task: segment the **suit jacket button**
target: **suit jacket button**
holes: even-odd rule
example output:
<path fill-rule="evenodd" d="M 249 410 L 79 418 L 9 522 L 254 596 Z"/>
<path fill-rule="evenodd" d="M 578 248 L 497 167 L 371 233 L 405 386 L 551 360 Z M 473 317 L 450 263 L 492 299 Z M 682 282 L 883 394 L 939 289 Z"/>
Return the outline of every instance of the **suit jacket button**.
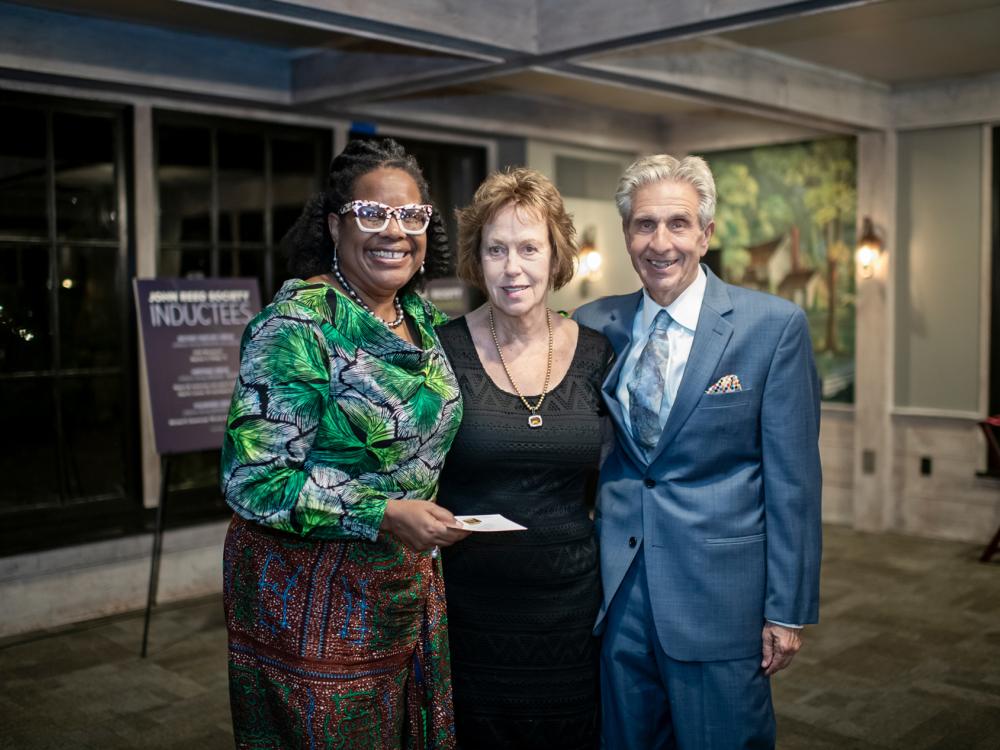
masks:
<path fill-rule="evenodd" d="M 628 542 L 629 547 L 632 548 L 636 547 L 637 543 L 637 541 L 636 537 L 632 536 L 633 537 L 629 537 Z"/>
<path fill-rule="evenodd" d="M 650 478 L 646 478 L 644 481 L 644 484 L 646 488 L 651 488 L 655 487 L 655 483 L 656 484 L 654 480 Z"/>

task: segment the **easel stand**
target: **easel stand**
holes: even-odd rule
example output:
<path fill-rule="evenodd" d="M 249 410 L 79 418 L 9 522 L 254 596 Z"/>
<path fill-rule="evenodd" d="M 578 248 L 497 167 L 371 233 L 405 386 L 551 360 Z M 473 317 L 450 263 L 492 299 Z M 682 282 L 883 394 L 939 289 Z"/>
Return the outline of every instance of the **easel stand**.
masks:
<path fill-rule="evenodd" d="M 198 402 L 202 397 L 177 385 L 193 380 L 215 388 L 231 389 L 238 376 L 240 365 L 239 343 L 245 326 L 261 305 L 257 279 L 247 278 L 180 279 L 176 278 L 146 279 L 134 278 L 133 287 L 139 331 L 141 357 L 148 393 L 148 403 L 155 448 L 160 458 L 161 475 L 159 499 L 156 515 L 147 600 L 140 656 L 146 658 L 152 610 L 156 603 L 163 542 L 165 509 L 172 456 L 219 449 L 222 441 L 219 424 L 227 421 L 228 401 L 218 401 L 213 405 Z M 194 334 L 215 352 L 211 378 L 200 371 L 199 359 L 184 353 L 189 347 L 184 340 Z M 213 299 L 213 294 L 240 312 L 218 319 L 202 320 L 195 307 Z M 193 408 L 200 419 L 188 420 Z M 178 308 L 184 313 L 177 318 L 174 314 Z"/>
<path fill-rule="evenodd" d="M 164 527 L 163 523 L 169 476 L 170 464 L 169 455 L 161 455 L 161 477 L 160 488 L 153 539 L 151 563 L 141 649 L 141 657 L 146 659 L 147 653 L 148 639 L 152 609 L 156 601 Z"/>

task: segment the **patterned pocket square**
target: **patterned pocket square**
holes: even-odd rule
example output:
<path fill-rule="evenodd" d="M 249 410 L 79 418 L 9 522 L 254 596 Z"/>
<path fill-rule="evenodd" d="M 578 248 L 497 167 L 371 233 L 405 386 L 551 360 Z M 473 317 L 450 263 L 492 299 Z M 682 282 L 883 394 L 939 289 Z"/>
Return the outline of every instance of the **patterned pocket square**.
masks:
<path fill-rule="evenodd" d="M 714 384 L 706 390 L 706 394 L 722 394 L 741 391 L 742 387 L 738 376 L 734 374 L 730 374 L 721 378 Z"/>

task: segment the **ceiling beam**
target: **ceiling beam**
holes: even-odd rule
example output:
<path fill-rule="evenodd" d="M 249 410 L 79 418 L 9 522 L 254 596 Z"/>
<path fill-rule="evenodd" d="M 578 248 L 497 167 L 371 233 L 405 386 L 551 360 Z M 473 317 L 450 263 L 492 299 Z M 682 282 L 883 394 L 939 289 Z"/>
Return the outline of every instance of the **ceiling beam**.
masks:
<path fill-rule="evenodd" d="M 829 136 L 831 132 L 804 126 L 748 117 L 735 116 L 728 112 L 720 111 L 705 114 L 701 113 L 670 118 L 665 151 L 677 155 L 695 153 L 701 154 L 713 152 L 811 140 Z"/>
<path fill-rule="evenodd" d="M 638 44 L 700 36 L 771 22 L 784 18 L 822 12 L 867 4 L 881 0 L 800 0 L 796 2 L 785 0 L 725 0 L 721 2 L 705 2 L 701 0 L 672 0 L 668 2 L 651 2 L 643 0 L 538 0 L 538 52 L 543 55 L 558 52 L 573 56 Z"/>
<path fill-rule="evenodd" d="M 937 82 L 929 84 L 905 87 L 894 91 L 891 98 L 894 126 L 900 130 L 988 123 L 1000 123 L 1000 72 L 985 75 Z"/>
<path fill-rule="evenodd" d="M 113 86 L 125 85 L 164 91 L 194 92 L 198 94 L 270 104 L 289 104 L 291 71 L 287 53 L 269 46 L 216 38 L 116 21 L 55 12 L 3 3 L 0 7 L 0 68 L 16 75 L 45 75 L 104 82 Z"/>
<path fill-rule="evenodd" d="M 584 0 L 580 3 L 558 0 L 539 0 L 538 17 L 538 34 L 540 39 L 553 26 L 564 30 L 558 32 L 567 44 L 540 44 L 540 52 L 509 52 L 502 60 L 428 76 L 417 82 L 409 81 L 356 87 L 349 96 L 354 99 L 384 100 L 449 86 L 473 83 L 534 68 L 559 67 L 569 62 L 600 54 L 621 52 L 653 43 L 705 35 L 800 14 L 820 12 L 874 2 L 879 0 L 809 0 L 794 2 L 775 0 L 729 0 L 730 12 L 726 13 L 699 0 L 674 0 L 670 3 L 652 5 L 646 0 L 619 0 L 611 4 L 604 0 Z M 605 25 L 595 22 L 595 17 L 588 12 L 599 10 L 599 19 L 611 16 L 619 21 Z M 350 106 L 350 101 L 337 98 L 329 103 L 339 106 Z M 570 33 L 565 29 L 574 29 L 573 43 L 569 45 Z M 631 20 L 625 25 L 620 22 L 623 17 Z M 190 2 L 204 2 L 208 0 L 183 0 Z M 620 75 L 627 71 L 612 71 Z"/>
<path fill-rule="evenodd" d="M 349 100 L 362 92 L 370 92 L 381 87 L 388 87 L 394 90 L 406 91 L 410 88 L 423 88 L 428 80 L 459 77 L 482 67 L 482 63 L 461 58 L 423 53 L 402 48 L 376 50 L 361 47 L 347 51 L 319 51 L 296 58 L 292 63 L 292 102 L 297 105 L 329 100 Z"/>
<path fill-rule="evenodd" d="M 381 122 L 392 121 L 447 127 L 492 136 L 516 136 L 541 139 L 554 139 L 587 147 L 635 152 L 661 149 L 666 139 L 666 130 L 662 119 L 654 116 L 596 108 L 550 97 L 505 95 L 494 93 L 448 93 L 426 98 L 358 104 L 347 109 L 338 109 L 337 114 Z"/>
<path fill-rule="evenodd" d="M 832 130 L 848 128 L 886 128 L 890 123 L 889 88 L 882 84 L 772 53 L 743 47 L 716 37 L 675 45 L 651 45 L 577 62 L 571 67 L 577 74 L 642 88 L 650 88 L 734 110 Z"/>
<path fill-rule="evenodd" d="M 537 48 L 535 3 L 519 0 L 494 0 L 477 4 L 474 12 L 470 12 L 463 3 L 442 2 L 438 0 L 408 0 L 404 3 L 391 0 L 216 0 L 175 0 L 176 3 L 224 10 L 237 14 L 251 15 L 389 43 L 484 59 L 500 59 L 511 51 L 534 52 Z"/>

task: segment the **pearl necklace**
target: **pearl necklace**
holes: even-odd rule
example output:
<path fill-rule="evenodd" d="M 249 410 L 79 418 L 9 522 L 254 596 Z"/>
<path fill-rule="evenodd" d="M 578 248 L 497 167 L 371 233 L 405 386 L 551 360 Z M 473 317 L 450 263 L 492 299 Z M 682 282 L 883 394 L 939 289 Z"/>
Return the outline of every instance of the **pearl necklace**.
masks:
<path fill-rule="evenodd" d="M 543 417 L 537 413 L 544 401 L 548 390 L 552 368 L 554 348 L 553 343 L 553 334 L 550 311 L 546 307 L 546 319 L 548 331 L 548 352 L 546 373 L 542 392 L 536 404 L 532 406 L 521 392 L 513 378 L 503 355 L 496 332 L 492 305 L 489 307 L 489 324 L 492 337 L 503 368 L 518 397 L 529 412 L 528 423 L 529 428 L 540 428 L 543 424 Z"/>
<path fill-rule="evenodd" d="M 389 328 L 392 329 L 397 327 L 403 323 L 405 319 L 404 312 L 400 301 L 398 295 L 394 296 L 393 302 L 396 313 L 396 318 L 391 322 L 383 320 L 380 316 L 376 315 L 372 309 L 364 302 L 353 288 L 347 281 L 340 271 L 336 256 L 334 254 L 332 269 L 335 277 L 344 290 L 352 299 L 367 312 Z"/>

